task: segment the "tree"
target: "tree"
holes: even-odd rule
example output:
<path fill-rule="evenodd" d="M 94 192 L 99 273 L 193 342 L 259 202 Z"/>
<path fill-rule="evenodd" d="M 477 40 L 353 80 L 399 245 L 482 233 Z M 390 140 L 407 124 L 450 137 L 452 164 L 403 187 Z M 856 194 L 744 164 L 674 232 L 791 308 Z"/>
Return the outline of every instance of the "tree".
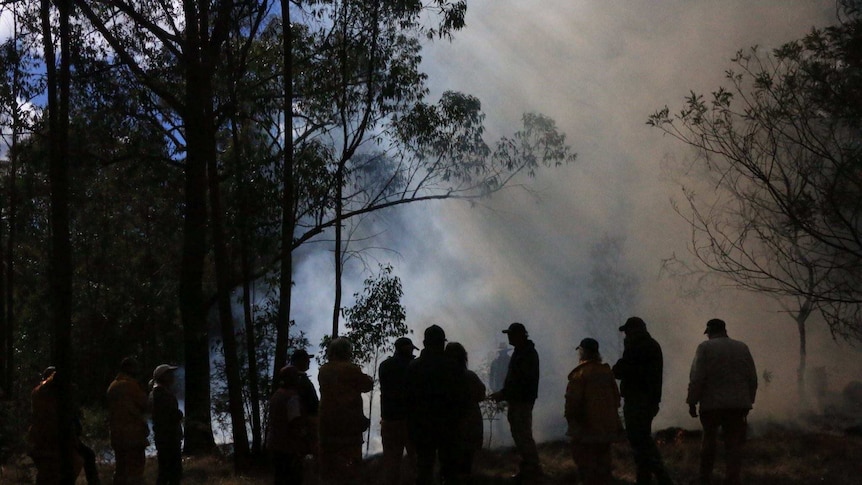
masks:
<path fill-rule="evenodd" d="M 862 335 L 860 312 L 859 271 L 862 267 L 862 184 L 860 130 L 862 118 L 862 85 L 860 49 L 862 38 L 858 16 L 826 29 L 815 29 L 803 39 L 787 43 L 768 55 L 756 48 L 738 52 L 725 76 L 731 86 L 717 89 L 709 99 L 692 92 L 680 113 L 672 115 L 666 106 L 649 117 L 648 124 L 696 149 L 699 155 L 690 172 L 713 189 L 704 194 L 688 185 L 683 188 L 687 208 L 678 210 L 692 227 L 691 252 L 704 267 L 721 275 L 744 289 L 775 296 L 793 316 L 800 336 L 799 388 L 803 388 L 806 354 L 806 320 L 815 311 L 824 316 L 833 335 L 858 340 Z"/>
<path fill-rule="evenodd" d="M 618 355 L 622 355 L 622 335 L 617 329 L 625 320 L 637 301 L 638 281 L 636 277 L 626 270 L 623 264 L 623 254 L 625 239 L 619 236 L 610 236 L 605 234 L 600 242 L 596 243 L 590 251 L 592 262 L 588 285 L 591 295 L 584 303 L 587 319 L 586 327 L 587 333 L 603 342 L 610 342 L 609 349 Z"/>
<path fill-rule="evenodd" d="M 352 307 L 341 309 L 346 320 L 345 328 L 348 332 L 344 336 L 352 343 L 354 360 L 358 365 L 365 367 L 370 372 L 375 383 L 377 382 L 377 373 L 380 356 L 394 350 L 394 340 L 409 333 L 406 323 L 406 311 L 400 301 L 403 294 L 400 278 L 392 274 L 392 267 L 388 265 L 380 265 L 378 275 L 365 279 L 363 292 L 354 294 L 355 302 Z M 372 389 L 369 401 L 369 419 L 373 409 L 374 390 Z M 327 334 L 320 346 L 325 349 L 332 337 Z M 367 447 L 370 443 L 371 427 L 368 428 Z"/>

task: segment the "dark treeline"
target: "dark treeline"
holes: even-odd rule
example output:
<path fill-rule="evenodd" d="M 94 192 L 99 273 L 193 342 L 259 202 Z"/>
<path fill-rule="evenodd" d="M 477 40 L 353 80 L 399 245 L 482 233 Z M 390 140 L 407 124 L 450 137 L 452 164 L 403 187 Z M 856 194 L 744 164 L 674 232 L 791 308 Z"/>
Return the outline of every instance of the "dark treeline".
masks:
<path fill-rule="evenodd" d="M 57 365 L 57 378 L 84 408 L 103 409 L 105 392 L 123 356 L 134 355 L 146 370 L 166 361 L 185 367 L 186 453 L 205 452 L 213 448 L 210 352 L 216 334 L 227 386 L 226 400 L 237 458 L 260 451 L 272 370 L 280 368 L 299 335 L 291 331 L 290 298 L 293 250 L 316 240 L 335 241 L 319 247 L 334 254 L 332 337 L 339 335 L 341 270 L 346 251 L 341 227 L 363 215 L 422 200 L 484 198 L 510 185 L 512 180 L 575 158 L 552 119 L 528 113 L 512 134 L 487 143 L 480 100 L 465 93 L 449 92 L 432 101 L 420 67 L 422 43 L 450 39 L 464 24 L 466 2 L 452 0 L 359 2 L 344 1 L 192 0 L 161 2 L 129 0 L 22 0 L 2 4 L 14 32 L 0 47 L 0 127 L 2 134 L 0 177 L 0 384 L 3 394 L 0 449 L 22 449 L 27 423 L 29 391 L 46 365 Z M 255 288 L 267 288 L 263 303 L 254 301 Z"/>

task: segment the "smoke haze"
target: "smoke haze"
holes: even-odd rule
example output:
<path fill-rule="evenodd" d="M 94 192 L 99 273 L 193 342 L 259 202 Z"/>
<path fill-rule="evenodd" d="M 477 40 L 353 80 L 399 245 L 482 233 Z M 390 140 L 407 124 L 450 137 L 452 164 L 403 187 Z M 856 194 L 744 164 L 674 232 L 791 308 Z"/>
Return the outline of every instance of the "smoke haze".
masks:
<path fill-rule="evenodd" d="M 524 180 L 530 190 L 509 189 L 476 207 L 456 202 L 430 203 L 390 212 L 368 222 L 381 235 L 373 244 L 396 252 L 370 252 L 381 261 L 392 261 L 404 285 L 408 322 L 419 337 L 426 326 L 434 322 L 446 329 L 449 340 L 464 342 L 471 356 L 471 367 L 480 369 L 504 338 L 500 331 L 513 321 L 524 321 L 542 357 L 542 377 L 536 422 L 538 439 L 561 438 L 565 430 L 562 409 L 567 372 L 576 364 L 575 346 L 586 334 L 584 303 L 591 263 L 589 250 L 605 235 L 625 238 L 624 266 L 640 280 L 637 304 L 626 313 L 642 316 L 665 351 L 665 398 L 655 427 L 672 425 L 699 426 L 687 416 L 684 400 L 689 366 L 706 321 L 716 316 L 727 320 L 730 335 L 748 342 L 761 374 L 767 370 L 773 377 L 770 383 L 763 382 L 752 420 L 784 418 L 794 409 L 798 339 L 793 322 L 772 300 L 720 287 L 696 299 L 682 299 L 676 282 L 660 277 L 661 260 L 675 254 L 684 257 L 691 232 L 669 203 L 681 193 L 664 171 L 667 162 L 692 156 L 686 148 L 645 125 L 646 117 L 661 106 L 679 107 L 690 90 L 708 93 L 722 84 L 733 53 L 756 44 L 768 50 L 835 21 L 833 2 L 773 1 L 754 2 L 499 0 L 470 3 L 466 28 L 452 43 L 438 42 L 424 52 L 433 97 L 448 89 L 471 93 L 483 100 L 490 136 L 506 135 L 518 128 L 522 112 L 541 112 L 555 119 L 579 157 L 574 165 L 543 171 L 535 180 Z M 330 326 L 333 275 L 331 255 L 319 247 L 299 255 L 294 303 L 296 321 L 315 345 Z M 859 377 L 858 352 L 832 341 L 820 321 L 813 317 L 809 367 L 826 366 L 833 384 Z M 346 306 L 363 281 L 362 266 L 352 262 L 346 283 Z M 855 368 L 839 363 L 837 356 L 850 356 Z M 599 322 L 615 328 L 623 322 Z"/>

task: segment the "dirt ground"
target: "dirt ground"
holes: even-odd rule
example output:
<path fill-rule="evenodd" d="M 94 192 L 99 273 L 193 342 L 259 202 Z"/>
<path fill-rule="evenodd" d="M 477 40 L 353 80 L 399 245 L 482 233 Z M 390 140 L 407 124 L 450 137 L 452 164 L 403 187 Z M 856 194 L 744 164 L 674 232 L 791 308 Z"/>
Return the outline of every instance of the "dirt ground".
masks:
<path fill-rule="evenodd" d="M 745 448 L 744 482 L 750 484 L 768 484 L 798 485 L 820 483 L 833 485 L 858 484 L 862 475 L 862 437 L 838 434 L 801 432 L 777 428 L 750 439 Z M 233 475 L 231 461 L 225 456 L 186 458 L 184 483 L 217 485 L 268 484 L 272 479 L 265 463 L 242 475 Z M 696 483 L 698 461 L 699 439 L 694 435 L 676 437 L 672 435 L 659 444 L 665 461 L 676 483 L 683 485 Z M 578 484 L 578 474 L 570 456 L 567 444 L 562 442 L 540 444 L 540 453 L 546 476 L 539 484 Z M 483 452 L 478 456 L 473 484 L 511 484 L 510 476 L 515 470 L 516 456 L 511 448 Z M 634 468 L 628 447 L 624 442 L 613 447 L 614 476 L 617 484 L 634 484 Z M 0 479 L 1 484 L 34 483 L 32 470 L 25 457 L 4 465 Z M 380 458 L 375 456 L 366 461 L 362 483 L 369 484 L 381 483 Z M 147 483 L 154 483 L 157 470 L 156 462 L 151 459 L 147 466 Z M 101 465 L 102 483 L 111 483 L 112 465 Z M 307 484 L 318 484 L 313 472 L 313 461 L 308 461 Z M 716 468 L 717 480 L 724 469 L 720 452 Z M 77 483 L 86 484 L 82 477 Z"/>

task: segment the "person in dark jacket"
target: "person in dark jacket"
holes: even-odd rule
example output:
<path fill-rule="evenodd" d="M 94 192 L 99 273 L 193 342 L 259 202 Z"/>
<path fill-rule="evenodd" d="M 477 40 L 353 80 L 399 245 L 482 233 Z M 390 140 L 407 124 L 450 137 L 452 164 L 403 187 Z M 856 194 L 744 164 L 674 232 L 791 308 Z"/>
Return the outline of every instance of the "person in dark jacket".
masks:
<path fill-rule="evenodd" d="M 302 349 L 296 349 L 290 357 L 290 365 L 297 370 L 298 376 L 297 392 L 302 405 L 304 418 L 309 429 L 316 430 L 311 435 L 312 439 L 309 452 L 314 455 L 318 454 L 317 434 L 319 407 L 319 399 L 317 391 L 307 373 L 310 367 L 311 358 L 315 356 Z"/>
<path fill-rule="evenodd" d="M 178 403 L 172 388 L 175 382 L 175 372 L 177 367 L 165 364 L 156 367 L 153 373 L 153 387 L 149 397 L 149 402 L 152 418 L 154 440 L 157 452 L 158 470 L 157 485 L 174 485 L 180 483 L 182 476 L 182 466 L 181 447 L 183 436 L 182 422 L 183 414 L 179 409 Z"/>
<path fill-rule="evenodd" d="M 496 401 L 505 401 L 509 404 L 507 415 L 514 443 L 522 459 L 519 471 L 513 478 L 519 481 L 542 475 L 542 469 L 532 431 L 532 411 L 537 398 L 540 371 L 538 354 L 523 324 L 515 322 L 502 332 L 508 335 L 509 342 L 514 348 L 503 388 L 490 396 Z"/>
<path fill-rule="evenodd" d="M 458 364 L 460 371 L 466 375 L 469 400 L 465 403 L 467 406 L 458 426 L 456 470 L 460 483 L 467 483 L 472 474 L 474 455 L 482 448 L 483 438 L 483 417 L 479 403 L 485 399 L 486 387 L 476 373 L 468 369 L 468 354 L 462 343 L 452 342 L 445 347 L 445 354 Z"/>
<path fill-rule="evenodd" d="M 84 458 L 80 452 L 79 429 L 74 419 L 61 419 L 62 414 L 59 384 L 56 379 L 56 370 L 53 366 L 45 369 L 42 374 L 40 383 L 31 392 L 31 425 L 28 432 L 28 454 L 32 459 L 37 472 L 36 485 L 52 485 L 60 483 L 74 483 L 84 465 Z M 68 462 L 64 463 L 64 455 Z"/>
<path fill-rule="evenodd" d="M 414 354 L 415 347 L 410 338 L 402 337 L 395 341 L 394 346 L 395 350 L 394 355 L 386 359 L 380 364 L 378 373 L 380 385 L 381 399 L 381 435 L 383 447 L 383 463 L 385 479 L 385 484 L 396 485 L 401 483 L 401 465 L 405 449 L 411 462 L 415 457 L 415 450 L 408 437 L 407 415 L 408 409 L 406 390 L 406 377 L 410 363 L 415 359 Z"/>
<path fill-rule="evenodd" d="M 458 436 L 457 427 L 464 412 L 468 399 L 467 382 L 464 373 L 460 372 L 457 364 L 445 355 L 444 350 L 446 339 L 444 330 L 435 324 L 425 329 L 422 353 L 409 366 L 406 379 L 408 402 L 408 425 L 410 438 L 416 447 L 417 455 L 417 485 L 432 484 L 435 461 L 439 458 L 441 478 L 447 483 L 453 483 L 457 478 L 455 445 Z"/>
<path fill-rule="evenodd" d="M 317 431 L 311 428 L 300 392 L 300 372 L 297 367 L 290 365 L 281 369 L 278 376 L 278 388 L 270 400 L 270 418 L 266 440 L 267 449 L 272 459 L 275 485 L 301 485 L 303 481 L 303 458 L 310 452 L 313 441 L 312 436 Z"/>
<path fill-rule="evenodd" d="M 658 412 L 662 393 L 663 357 L 661 347 L 648 332 L 644 320 L 638 317 L 631 317 L 618 329 L 625 334 L 623 355 L 613 367 L 614 376 L 620 380 L 621 395 L 624 399 L 623 412 L 627 437 L 631 446 L 637 470 L 636 481 L 637 485 L 650 484 L 654 475 L 660 485 L 668 485 L 673 483 L 665 467 L 660 453 L 652 436 L 651 425 Z"/>

